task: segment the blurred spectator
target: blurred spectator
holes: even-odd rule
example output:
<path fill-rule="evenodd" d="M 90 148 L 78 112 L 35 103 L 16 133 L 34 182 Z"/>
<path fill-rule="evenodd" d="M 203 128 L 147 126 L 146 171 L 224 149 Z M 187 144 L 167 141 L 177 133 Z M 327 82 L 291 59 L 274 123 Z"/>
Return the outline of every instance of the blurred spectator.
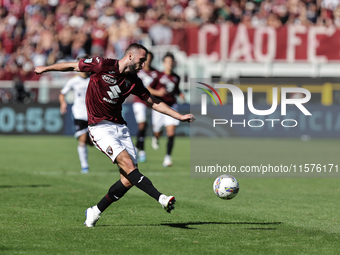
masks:
<path fill-rule="evenodd" d="M 137 41 L 134 40 L 134 34 L 136 30 L 137 29 L 135 25 L 128 22 L 124 19 L 120 19 L 120 21 L 116 24 L 111 25 L 108 30 L 109 34 L 109 49 L 114 53 L 115 57 L 119 58 L 123 57 L 125 49 L 132 43 Z"/>
<path fill-rule="evenodd" d="M 325 9 L 327 9 L 333 11 L 338 7 L 340 3 L 339 0 L 322 0 L 321 3 L 321 7 Z"/>
<path fill-rule="evenodd" d="M 307 26 L 335 26 L 340 27 L 340 0 L 173 0 L 169 1 L 157 0 L 84 0 L 80 1 L 70 0 L 1 0 L 0 13 L 0 79 L 11 79 L 16 75 L 20 75 L 22 79 L 39 79 L 32 72 L 32 66 L 42 63 L 52 64 L 61 59 L 69 60 L 74 59 L 78 55 L 86 53 L 121 58 L 124 49 L 132 42 L 141 42 L 146 35 L 151 39 L 154 45 L 161 45 L 170 44 L 173 36 L 172 29 L 199 26 L 208 23 L 218 24 L 225 23 L 237 25 L 241 23 L 248 27 L 270 26 L 276 28 L 289 24 L 299 24 Z"/>
<path fill-rule="evenodd" d="M 326 9 L 322 9 L 320 14 L 318 18 L 317 19 L 317 25 L 322 26 L 327 26 L 327 27 L 332 25 L 333 24 L 332 13 L 330 10 Z"/>
<path fill-rule="evenodd" d="M 68 20 L 68 24 L 73 28 L 79 29 L 83 26 L 85 22 L 84 11 L 85 7 L 82 3 L 78 4 L 73 14 Z"/>
<path fill-rule="evenodd" d="M 318 13 L 317 12 L 317 7 L 315 3 L 309 3 L 307 7 L 307 17 L 311 22 L 315 24 L 317 20 Z"/>
<path fill-rule="evenodd" d="M 72 53 L 72 46 L 74 33 L 72 29 L 69 25 L 67 25 L 59 31 L 58 36 L 59 50 L 58 54 L 58 58 L 67 60 L 71 59 Z"/>
<path fill-rule="evenodd" d="M 167 45 L 171 44 L 172 39 L 173 35 L 171 28 L 169 26 L 169 21 L 167 16 L 163 14 L 161 14 L 158 19 L 158 22 L 153 25 L 149 28 L 149 34 L 152 41 L 154 45 Z"/>
<path fill-rule="evenodd" d="M 278 28 L 282 26 L 282 23 L 278 16 L 274 13 L 270 13 L 268 16 L 267 21 L 267 26 L 274 27 L 274 28 Z"/>
<path fill-rule="evenodd" d="M 24 84 L 20 77 L 19 76 L 15 76 L 13 79 L 14 87 L 14 91 L 13 96 L 14 102 L 19 103 L 28 103 L 31 101 L 30 97 L 30 93 L 25 89 Z"/>
<path fill-rule="evenodd" d="M 93 29 L 91 33 L 92 39 L 91 55 L 102 56 L 104 55 L 104 50 L 106 49 L 107 45 L 108 37 L 108 33 L 104 22 L 98 21 L 97 23 L 96 21 Z"/>
<path fill-rule="evenodd" d="M 124 17 L 125 12 L 127 7 L 127 2 L 124 0 L 117 0 L 113 1 L 113 7 L 115 11 L 115 15 L 117 18 L 121 18 Z"/>

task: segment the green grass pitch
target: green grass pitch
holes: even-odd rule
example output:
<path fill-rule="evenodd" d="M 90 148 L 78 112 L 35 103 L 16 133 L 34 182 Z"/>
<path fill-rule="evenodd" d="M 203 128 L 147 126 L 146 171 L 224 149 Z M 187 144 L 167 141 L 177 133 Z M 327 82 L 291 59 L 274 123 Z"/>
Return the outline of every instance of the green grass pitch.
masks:
<path fill-rule="evenodd" d="M 340 210 L 339 196 L 340 190 L 339 179 L 325 179 L 239 178 L 240 192 L 233 200 L 225 201 L 216 197 L 212 189 L 213 178 L 190 178 L 189 138 L 176 138 L 173 156 L 174 165 L 169 168 L 162 168 L 162 161 L 165 150 L 165 140 L 161 140 L 161 148 L 158 152 L 151 149 L 149 137 L 146 142 L 147 162 L 139 165 L 140 171 L 150 178 L 158 189 L 166 194 L 174 195 L 177 199 L 176 208 L 171 214 L 166 213 L 157 202 L 136 188 L 129 191 L 124 198 L 110 206 L 102 215 L 95 228 L 86 228 L 83 224 L 85 219 L 84 212 L 87 207 L 94 205 L 105 195 L 108 189 L 119 177 L 117 169 L 106 156 L 93 147 L 89 149 L 90 174 L 81 175 L 76 148 L 76 140 L 71 137 L 55 136 L 0 136 L 0 193 L 1 197 L 0 212 L 0 254 L 171 254 L 339 254 Z M 321 147 L 330 148 L 338 155 L 340 141 L 332 140 L 313 140 L 308 142 L 310 150 Z M 233 148 L 260 143 L 260 139 L 233 139 L 229 140 Z M 250 165 L 255 158 L 229 153 L 227 156 Z M 289 147 L 289 155 L 308 155 L 308 153 L 299 154 L 299 141 L 290 140 L 297 145 Z M 267 144 L 278 144 L 279 139 L 266 140 Z M 280 152 L 280 163 L 284 156 Z M 319 157 L 323 158 L 321 149 Z M 272 153 L 273 161 L 276 154 Z"/>

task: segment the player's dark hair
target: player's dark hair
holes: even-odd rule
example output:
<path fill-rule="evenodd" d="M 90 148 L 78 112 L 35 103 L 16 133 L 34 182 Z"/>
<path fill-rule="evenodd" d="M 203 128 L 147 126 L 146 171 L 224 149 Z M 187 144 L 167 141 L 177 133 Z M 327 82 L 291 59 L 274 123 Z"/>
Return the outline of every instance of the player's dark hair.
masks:
<path fill-rule="evenodd" d="M 174 56 L 171 52 L 167 52 L 163 58 L 164 59 L 162 59 L 164 63 L 165 58 L 169 57 L 172 58 L 173 61 L 175 61 L 175 57 Z"/>
<path fill-rule="evenodd" d="M 132 44 L 128 46 L 128 47 L 125 51 L 124 56 L 126 56 L 131 50 L 136 49 L 140 50 L 141 49 L 145 51 L 147 55 L 149 51 L 148 52 L 147 48 L 140 44 L 136 43 L 132 43 Z"/>

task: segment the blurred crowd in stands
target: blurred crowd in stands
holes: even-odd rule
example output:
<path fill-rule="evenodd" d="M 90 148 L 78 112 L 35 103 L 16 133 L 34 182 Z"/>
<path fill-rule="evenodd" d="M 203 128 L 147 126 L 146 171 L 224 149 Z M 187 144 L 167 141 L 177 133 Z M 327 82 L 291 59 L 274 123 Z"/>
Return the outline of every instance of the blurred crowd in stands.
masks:
<path fill-rule="evenodd" d="M 11 80 L 20 78 L 22 80 L 35 80 L 39 77 L 32 72 L 34 66 L 52 64 L 60 60 L 70 60 L 81 54 L 100 55 L 116 58 L 121 58 L 126 47 L 133 42 L 142 42 L 147 38 L 151 39 L 152 45 L 166 45 L 172 43 L 172 29 L 177 29 L 209 23 L 217 24 L 227 22 L 231 24 L 244 24 L 249 27 L 270 26 L 277 28 L 286 24 L 320 25 L 325 26 L 340 26 L 340 0 L 224 0 L 98 0 L 0 0 L 0 80 Z"/>

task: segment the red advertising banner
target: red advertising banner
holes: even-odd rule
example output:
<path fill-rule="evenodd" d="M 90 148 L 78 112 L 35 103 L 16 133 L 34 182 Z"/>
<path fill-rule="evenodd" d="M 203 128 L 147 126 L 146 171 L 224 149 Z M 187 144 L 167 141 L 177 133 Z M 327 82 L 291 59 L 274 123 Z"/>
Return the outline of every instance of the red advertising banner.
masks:
<path fill-rule="evenodd" d="M 291 25 L 282 27 L 278 29 L 271 27 L 248 28 L 242 24 L 237 26 L 225 24 L 219 25 L 207 24 L 200 27 L 194 27 L 183 29 L 174 30 L 173 44 L 180 46 L 181 50 L 185 51 L 188 55 L 199 54 L 207 55 L 212 60 L 244 61 L 247 62 L 275 62 L 273 61 L 321 63 L 340 61 L 340 30 L 334 27 L 312 26 L 308 27 L 299 25 Z"/>

